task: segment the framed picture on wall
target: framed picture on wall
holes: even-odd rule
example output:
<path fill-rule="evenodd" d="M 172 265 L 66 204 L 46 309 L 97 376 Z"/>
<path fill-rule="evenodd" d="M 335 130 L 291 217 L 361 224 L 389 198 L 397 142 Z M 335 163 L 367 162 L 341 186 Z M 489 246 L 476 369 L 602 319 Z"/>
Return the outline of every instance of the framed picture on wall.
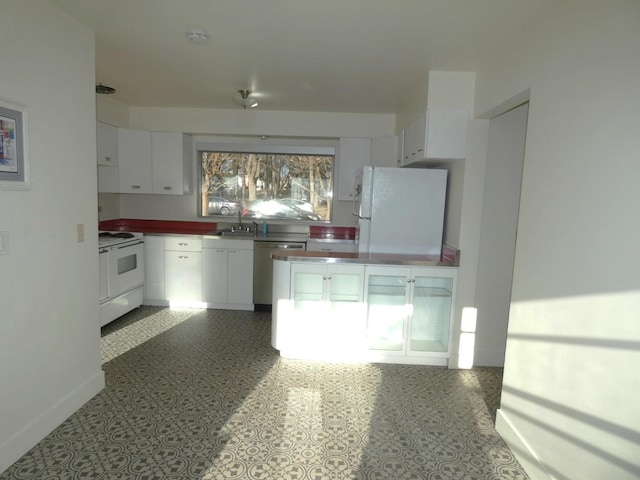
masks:
<path fill-rule="evenodd" d="M 0 189 L 11 190 L 30 189 L 28 145 L 27 120 L 27 112 L 26 107 L 5 100 L 0 97 Z"/>

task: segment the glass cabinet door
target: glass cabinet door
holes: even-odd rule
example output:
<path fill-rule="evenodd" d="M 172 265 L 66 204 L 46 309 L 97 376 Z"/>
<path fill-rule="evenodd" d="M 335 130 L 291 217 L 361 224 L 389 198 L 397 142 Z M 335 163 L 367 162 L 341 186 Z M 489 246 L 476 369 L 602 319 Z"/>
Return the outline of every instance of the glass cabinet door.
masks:
<path fill-rule="evenodd" d="M 329 271 L 330 280 L 329 299 L 330 303 L 358 303 L 362 301 L 363 279 L 363 268 L 358 269 L 352 268 L 353 272 L 345 272 Z"/>
<path fill-rule="evenodd" d="M 300 309 L 323 301 L 325 273 L 325 269 L 316 267 L 311 269 L 302 267 L 295 265 L 292 271 L 292 296 L 295 309 Z"/>
<path fill-rule="evenodd" d="M 416 276 L 413 285 L 413 311 L 411 319 L 409 338 L 409 350 L 416 352 L 444 352 L 448 351 L 451 310 L 452 306 L 453 278 Z"/>
<path fill-rule="evenodd" d="M 407 316 L 407 285 L 408 277 L 404 275 L 382 275 L 372 274 L 367 276 L 367 303 L 368 307 L 366 336 L 367 348 L 374 350 L 381 350 L 397 352 L 404 352 L 404 333 Z"/>

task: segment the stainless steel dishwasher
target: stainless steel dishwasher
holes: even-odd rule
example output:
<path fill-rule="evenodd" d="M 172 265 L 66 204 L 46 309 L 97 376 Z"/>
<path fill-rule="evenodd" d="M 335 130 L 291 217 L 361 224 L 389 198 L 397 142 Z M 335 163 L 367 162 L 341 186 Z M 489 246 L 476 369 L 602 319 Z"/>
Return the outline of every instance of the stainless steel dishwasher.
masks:
<path fill-rule="evenodd" d="M 255 310 L 271 310 L 272 298 L 273 266 L 273 262 L 270 255 L 273 251 L 282 249 L 303 251 L 306 250 L 306 242 L 272 241 L 256 241 L 254 244 L 254 263 L 253 302 L 255 306 Z"/>

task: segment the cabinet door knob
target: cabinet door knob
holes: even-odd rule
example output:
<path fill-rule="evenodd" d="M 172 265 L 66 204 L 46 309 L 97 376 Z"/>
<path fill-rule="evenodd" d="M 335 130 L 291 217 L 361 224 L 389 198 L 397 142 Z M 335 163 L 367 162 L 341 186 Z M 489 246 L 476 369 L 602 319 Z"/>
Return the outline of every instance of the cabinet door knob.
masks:
<path fill-rule="evenodd" d="M 105 161 L 109 162 L 111 161 L 111 157 L 109 156 L 105 156 Z"/>
<path fill-rule="evenodd" d="M 164 188 L 163 186 L 164 190 L 172 190 L 172 187 L 170 186 L 164 186 Z"/>
<path fill-rule="evenodd" d="M 178 256 L 179 259 L 187 259 L 190 257 L 183 255 Z"/>
<path fill-rule="evenodd" d="M 186 246 L 189 244 L 185 242 L 182 242 L 177 245 L 182 246 Z"/>
<path fill-rule="evenodd" d="M 131 188 L 134 189 L 139 189 L 142 187 L 139 185 L 132 185 Z"/>

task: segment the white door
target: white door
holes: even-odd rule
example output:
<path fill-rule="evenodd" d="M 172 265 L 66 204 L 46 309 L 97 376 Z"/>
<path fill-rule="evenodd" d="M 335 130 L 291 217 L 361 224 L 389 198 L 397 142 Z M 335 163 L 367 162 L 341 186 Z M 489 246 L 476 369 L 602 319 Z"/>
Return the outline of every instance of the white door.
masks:
<path fill-rule="evenodd" d="M 486 176 L 482 213 L 476 294 L 477 324 L 474 364 L 485 366 L 503 366 L 506 344 L 518 218 L 528 113 L 528 103 L 490 120 Z"/>

